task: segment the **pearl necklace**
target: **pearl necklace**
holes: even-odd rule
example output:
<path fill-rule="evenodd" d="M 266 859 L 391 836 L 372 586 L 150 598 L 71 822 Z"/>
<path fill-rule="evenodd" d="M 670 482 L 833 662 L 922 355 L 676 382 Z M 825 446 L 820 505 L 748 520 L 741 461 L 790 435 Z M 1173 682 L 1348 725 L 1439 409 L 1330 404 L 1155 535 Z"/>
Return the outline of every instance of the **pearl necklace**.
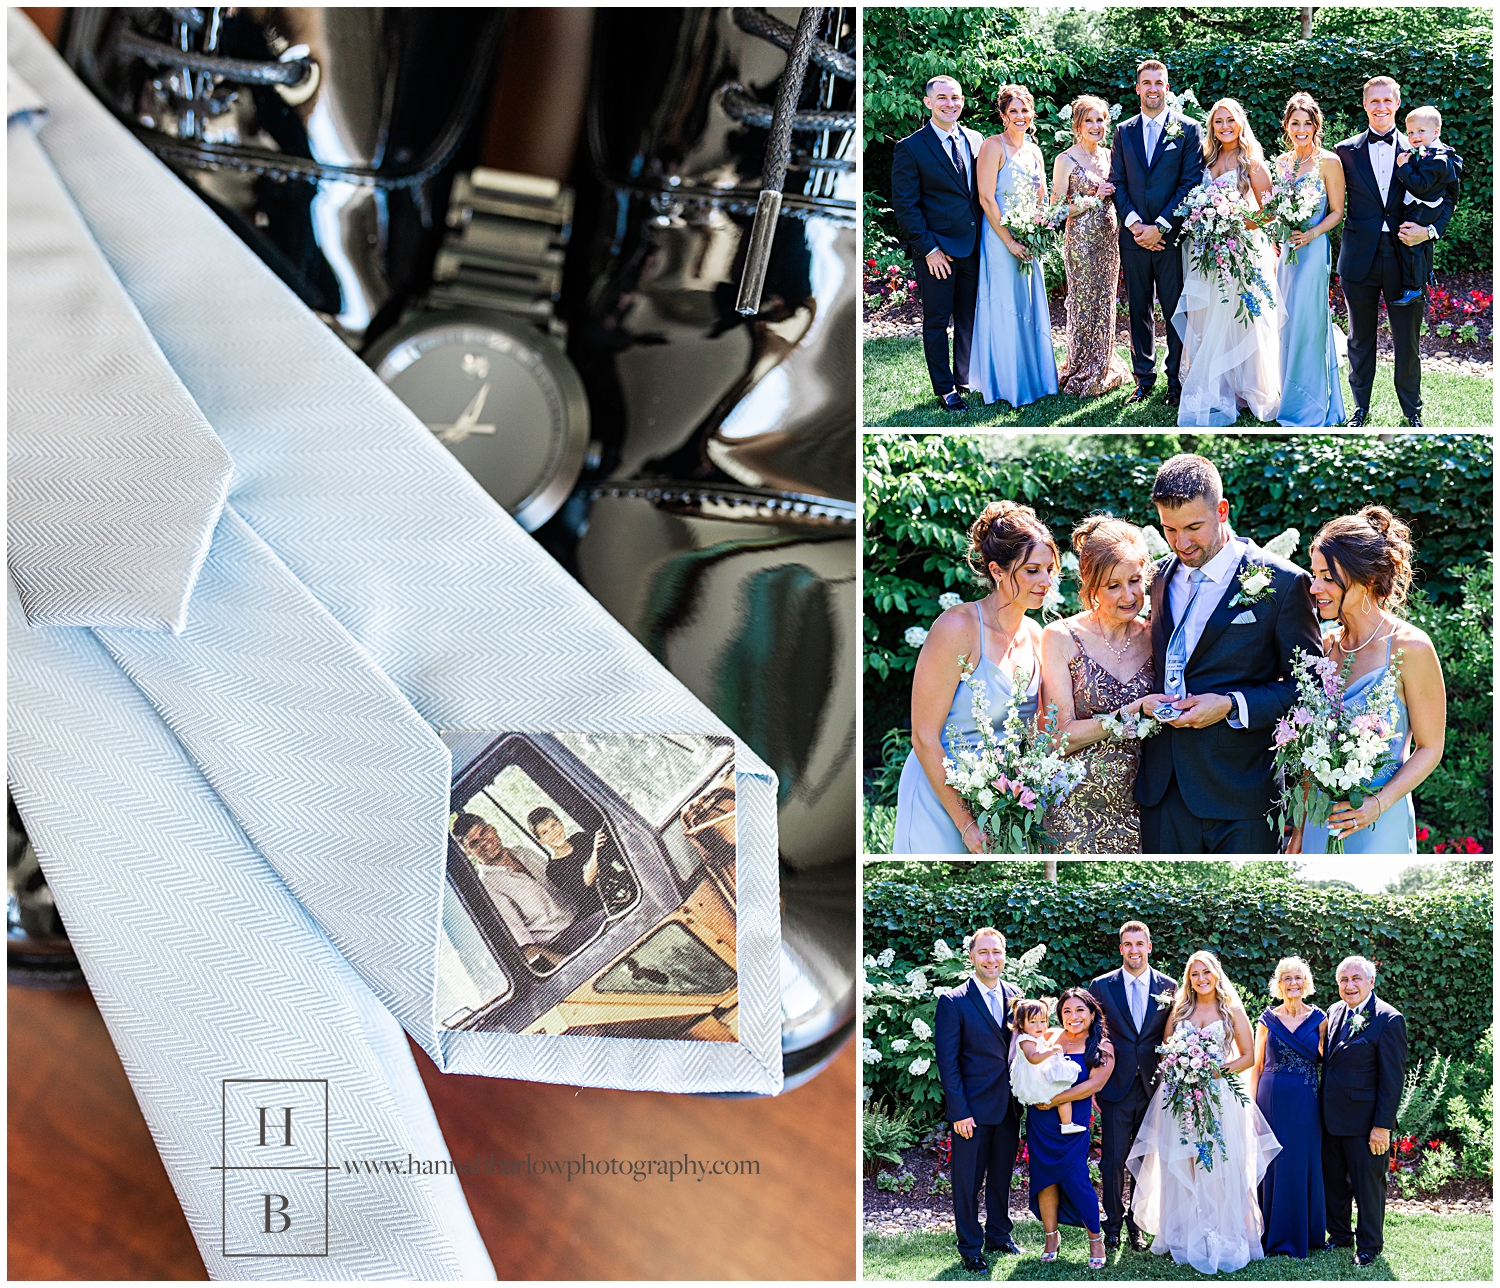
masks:
<path fill-rule="evenodd" d="M 1123 662 L 1126 654 L 1130 648 L 1130 635 L 1128 623 L 1125 632 L 1125 646 L 1121 649 L 1116 649 L 1110 640 L 1108 634 L 1104 630 L 1096 609 L 1094 616 L 1095 620 L 1094 624 L 1107 648 L 1113 653 L 1117 660 Z"/>

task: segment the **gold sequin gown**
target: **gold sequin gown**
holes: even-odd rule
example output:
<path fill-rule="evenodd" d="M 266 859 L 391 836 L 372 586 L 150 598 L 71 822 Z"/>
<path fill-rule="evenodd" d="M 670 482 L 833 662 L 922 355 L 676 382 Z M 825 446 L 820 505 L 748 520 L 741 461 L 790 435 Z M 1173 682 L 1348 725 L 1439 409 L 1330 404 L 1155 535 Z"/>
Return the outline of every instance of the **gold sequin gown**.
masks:
<path fill-rule="evenodd" d="M 1066 224 L 1063 250 L 1067 281 L 1066 310 L 1067 314 L 1065 367 L 1059 373 L 1059 392 L 1075 396 L 1098 396 L 1126 382 L 1130 370 L 1116 350 L 1116 294 L 1120 268 L 1119 225 L 1112 199 L 1104 198 L 1101 207 L 1070 216 Z M 1095 173 L 1069 154 L 1068 201 L 1095 194 L 1110 170 L 1110 152 L 1101 149 L 1098 159 L 1103 172 Z"/>
<path fill-rule="evenodd" d="M 1110 738 L 1090 745 L 1077 754 L 1087 763 L 1087 774 L 1065 801 L 1044 816 L 1044 827 L 1062 853 L 1103 854 L 1139 853 L 1141 849 L 1139 811 L 1133 794 L 1140 760 L 1140 741 Z M 1081 638 L 1069 627 L 1070 632 L 1080 652 L 1069 662 L 1076 720 L 1109 713 L 1152 692 L 1152 660 L 1148 657 L 1131 680 L 1122 682 L 1086 653 Z"/>

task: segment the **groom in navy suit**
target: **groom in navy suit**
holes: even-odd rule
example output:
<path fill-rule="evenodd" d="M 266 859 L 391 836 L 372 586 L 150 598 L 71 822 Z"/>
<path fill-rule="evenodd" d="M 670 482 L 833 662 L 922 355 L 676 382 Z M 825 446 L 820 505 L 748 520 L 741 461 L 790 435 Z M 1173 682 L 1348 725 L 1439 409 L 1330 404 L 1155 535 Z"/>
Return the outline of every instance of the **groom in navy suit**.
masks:
<path fill-rule="evenodd" d="M 1021 993 L 999 979 L 1005 963 L 1005 937 L 995 928 L 985 927 L 973 932 L 968 953 L 974 973 L 964 986 L 938 998 L 934 1026 L 935 1053 L 946 1104 L 946 1115 L 952 1126 L 952 1186 L 958 1246 L 966 1269 L 977 1274 L 989 1271 L 980 1249 L 1018 1254 L 1023 1251 L 1013 1240 L 1009 1204 L 1012 1174 L 1019 1143 L 1021 1106 L 1012 1095 L 1009 1074 L 1011 1031 L 1009 1004 Z M 986 1218 L 982 1229 L 977 1208 L 981 1186 L 985 1192 Z"/>
<path fill-rule="evenodd" d="M 923 101 L 931 114 L 930 121 L 895 145 L 891 173 L 891 204 L 915 265 L 922 307 L 924 352 L 934 392 L 944 410 L 962 413 L 968 409 L 957 387 L 967 385 L 979 272 L 979 229 L 982 216 L 974 167 L 983 136 L 958 124 L 965 100 L 958 82 L 949 76 L 937 76 L 928 81 Z M 953 330 L 952 366 L 949 360 L 949 325 Z"/>
<path fill-rule="evenodd" d="M 1095 978 L 1088 987 L 1103 1009 L 1116 1061 L 1109 1080 L 1097 1094 L 1101 1116 L 1101 1171 L 1104 1206 L 1103 1230 L 1108 1250 L 1120 1247 L 1122 1223 L 1128 1227 L 1131 1246 L 1139 1251 L 1145 1246 L 1124 1202 L 1124 1181 L 1127 1156 L 1146 1113 L 1156 1084 L 1159 1058 L 1156 1048 L 1163 1040 L 1169 1007 L 1156 1000 L 1164 994 L 1176 994 L 1176 981 L 1148 965 L 1151 943 L 1149 928 L 1143 922 L 1131 920 L 1120 927 L 1118 943 L 1123 967 Z"/>
<path fill-rule="evenodd" d="M 1366 423 L 1376 368 L 1376 343 L 1380 295 L 1385 294 L 1394 350 L 1394 381 L 1398 399 L 1410 426 L 1421 426 L 1420 363 L 1419 337 L 1424 300 L 1400 307 L 1396 302 L 1404 293 L 1396 240 L 1412 247 L 1442 237 L 1453 212 L 1453 199 L 1448 193 L 1425 225 L 1403 220 L 1404 187 L 1397 176 L 1396 158 L 1410 150 L 1407 138 L 1395 128 L 1395 113 L 1401 102 L 1399 86 L 1392 78 L 1381 76 L 1365 82 L 1362 102 L 1370 128 L 1335 145 L 1346 181 L 1347 203 L 1337 267 L 1349 311 L 1349 383 L 1356 407 L 1347 424 L 1359 428 Z"/>
<path fill-rule="evenodd" d="M 1220 473 L 1205 457 L 1183 454 L 1169 459 L 1158 470 L 1152 494 L 1165 540 L 1175 550 L 1154 568 L 1149 589 L 1155 690 L 1171 699 L 1154 710 L 1164 720 L 1160 732 L 1144 741 L 1134 795 L 1141 807 L 1141 840 L 1143 853 L 1277 853 L 1280 839 L 1266 821 L 1274 796 L 1272 729 L 1296 699 L 1291 661 L 1299 648 L 1318 659 L 1322 652 L 1308 573 L 1231 532 Z"/>
<path fill-rule="evenodd" d="M 1323 1125 L 1322 1158 L 1328 1241 L 1335 1247 L 1355 1246 L 1354 1264 L 1361 1268 L 1375 1262 L 1383 1248 L 1383 1220 L 1385 1211 L 1387 1159 L 1406 1072 L 1407 1042 L 1404 1018 L 1395 1008 L 1373 996 L 1375 966 L 1363 957 L 1353 956 L 1338 964 L 1337 979 L 1341 999 L 1328 1011 L 1321 1094 Z M 1351 1237 L 1351 1201 L 1358 1205 L 1358 1226 Z"/>
<path fill-rule="evenodd" d="M 1202 134 L 1197 123 L 1167 109 L 1168 73 L 1164 63 L 1148 59 L 1138 67 L 1136 87 L 1142 111 L 1119 125 L 1113 140 L 1109 181 L 1115 186 L 1113 198 L 1120 220 L 1121 261 L 1127 290 L 1135 391 L 1129 402 L 1147 399 L 1156 380 L 1153 289 L 1167 324 L 1166 405 L 1177 406 L 1181 396 L 1180 368 L 1182 340 L 1171 323 L 1183 286 L 1183 266 L 1178 240 L 1183 219 L 1172 214 L 1203 177 Z"/>

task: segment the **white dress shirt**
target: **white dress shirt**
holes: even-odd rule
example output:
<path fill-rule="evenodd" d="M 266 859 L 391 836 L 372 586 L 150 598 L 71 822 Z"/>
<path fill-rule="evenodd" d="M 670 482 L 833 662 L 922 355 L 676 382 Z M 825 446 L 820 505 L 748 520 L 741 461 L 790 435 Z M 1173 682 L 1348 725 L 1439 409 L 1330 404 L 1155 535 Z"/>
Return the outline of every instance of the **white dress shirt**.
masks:
<path fill-rule="evenodd" d="M 1168 111 L 1164 108 L 1156 117 L 1149 116 L 1143 111 L 1141 115 L 1143 137 L 1148 165 L 1153 161 L 1156 155 L 1156 149 L 1163 145 L 1163 134 L 1168 118 Z M 1133 210 L 1126 216 L 1125 225 L 1129 228 L 1142 221 L 1140 215 Z M 1170 233 L 1172 226 L 1170 220 L 1163 214 L 1157 217 L 1156 223 L 1165 231 Z"/>
<path fill-rule="evenodd" d="M 981 992 L 983 1001 L 986 1008 L 1002 1028 L 1006 1020 L 1005 999 L 999 985 L 992 989 L 985 986 L 975 975 L 975 981 Z"/>
<path fill-rule="evenodd" d="M 1186 627 L 1186 657 L 1191 658 L 1210 616 L 1235 582 L 1234 574 L 1248 547 L 1245 542 L 1231 536 L 1217 554 L 1203 567 L 1204 581 L 1192 602 Z M 1174 632 L 1192 593 L 1190 575 L 1192 570 L 1180 560 L 1169 584 L 1170 605 Z M 1229 727 L 1242 728 L 1248 727 L 1248 708 L 1242 693 L 1232 692 L 1230 696 L 1236 700 L 1237 712 L 1228 718 Z"/>
<path fill-rule="evenodd" d="M 937 136 L 943 153 L 952 165 L 952 148 L 950 140 L 956 140 L 960 156 L 964 164 L 964 178 L 966 189 L 969 185 L 968 175 L 973 163 L 973 155 L 963 128 L 958 124 L 950 131 L 946 131 L 937 125 L 935 121 L 929 120 L 929 125 Z"/>
<path fill-rule="evenodd" d="M 1367 143 L 1367 150 L 1379 190 L 1383 206 L 1388 204 L 1388 194 L 1395 168 L 1396 146 L 1394 139 L 1391 144 L 1376 144 L 1372 141 Z M 1382 222 L 1382 232 L 1391 232 L 1388 222 Z"/>

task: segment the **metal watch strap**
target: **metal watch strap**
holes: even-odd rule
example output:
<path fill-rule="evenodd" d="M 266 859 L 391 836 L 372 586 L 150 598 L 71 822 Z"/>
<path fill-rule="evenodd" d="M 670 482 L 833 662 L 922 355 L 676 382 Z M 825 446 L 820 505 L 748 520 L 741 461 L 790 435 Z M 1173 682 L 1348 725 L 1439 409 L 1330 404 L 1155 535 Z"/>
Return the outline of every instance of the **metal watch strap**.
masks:
<path fill-rule="evenodd" d="M 428 305 L 435 308 L 491 309 L 528 320 L 561 343 L 566 337 L 566 326 L 555 317 L 574 205 L 574 191 L 548 178 L 479 167 L 454 179 L 446 221 L 449 231 L 435 259 Z"/>

